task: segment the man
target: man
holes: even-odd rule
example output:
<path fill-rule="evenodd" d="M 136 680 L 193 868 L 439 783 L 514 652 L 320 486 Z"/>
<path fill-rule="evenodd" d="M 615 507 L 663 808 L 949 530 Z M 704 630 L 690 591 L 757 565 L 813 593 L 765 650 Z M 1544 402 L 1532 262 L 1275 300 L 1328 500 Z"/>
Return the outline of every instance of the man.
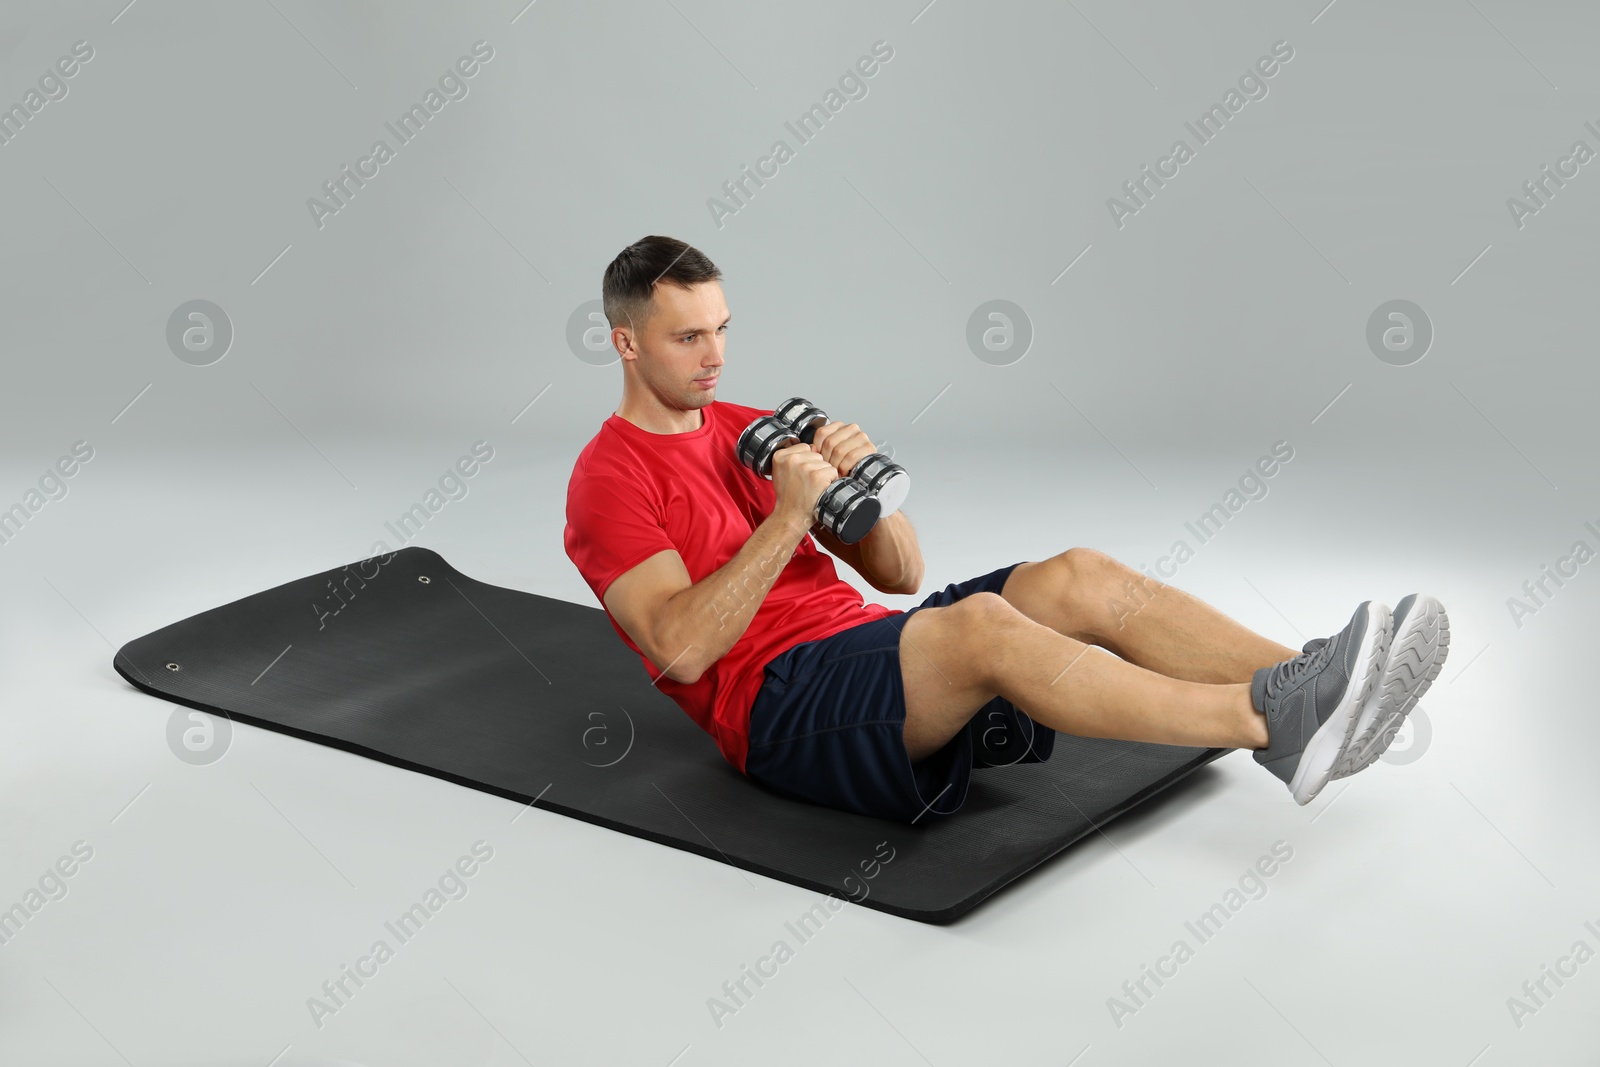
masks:
<path fill-rule="evenodd" d="M 738 434 L 765 410 L 715 400 L 730 318 L 716 268 L 700 251 L 672 238 L 649 235 L 621 252 L 604 272 L 604 306 L 623 371 L 623 401 L 579 454 L 568 487 L 564 548 L 652 679 L 709 733 L 733 767 L 782 794 L 865 814 L 911 822 L 960 809 L 972 769 L 1046 760 L 1057 733 L 1188 746 L 1248 748 L 1305 805 L 1331 780 L 1352 774 L 1375 761 L 1442 666 L 1449 642 L 1446 613 L 1435 598 L 1412 593 L 1395 608 L 1364 601 L 1340 632 L 1308 642 L 1300 654 L 1243 627 L 1194 597 L 1089 548 L 1070 548 L 1046 560 L 1020 562 L 935 592 L 909 612 L 869 603 L 837 573 L 825 548 L 884 594 L 915 594 L 925 571 L 913 525 L 903 510 L 883 519 L 856 545 L 843 545 L 816 520 L 815 505 L 827 486 L 877 449 L 857 425 L 828 422 L 813 439 L 776 452 L 769 482 L 738 463 L 733 449 Z"/>

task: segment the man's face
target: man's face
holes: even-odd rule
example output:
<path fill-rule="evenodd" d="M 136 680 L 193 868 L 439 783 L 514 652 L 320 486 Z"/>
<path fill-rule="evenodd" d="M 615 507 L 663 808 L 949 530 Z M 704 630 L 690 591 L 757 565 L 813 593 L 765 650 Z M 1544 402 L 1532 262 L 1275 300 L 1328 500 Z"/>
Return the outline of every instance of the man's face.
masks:
<path fill-rule="evenodd" d="M 655 288 L 653 298 L 655 310 L 641 336 L 634 335 L 640 351 L 636 367 L 644 383 L 668 406 L 683 410 L 695 410 L 711 404 L 723 360 L 726 328 L 730 318 L 720 283 L 711 281 L 688 288 L 662 283 Z"/>

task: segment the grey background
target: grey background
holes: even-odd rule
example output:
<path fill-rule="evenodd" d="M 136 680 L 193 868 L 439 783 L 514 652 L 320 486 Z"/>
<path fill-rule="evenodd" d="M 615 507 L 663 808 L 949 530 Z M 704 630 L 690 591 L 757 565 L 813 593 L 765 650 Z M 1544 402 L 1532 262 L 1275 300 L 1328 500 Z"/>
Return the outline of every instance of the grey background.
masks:
<path fill-rule="evenodd" d="M 0 153 L 4 197 L 0 507 L 21 501 L 53 462 L 84 440 L 95 454 L 0 552 L 1 905 L 10 906 L 80 839 L 95 853 L 0 954 L 0 1059 L 27 1064 L 1014 1063 L 1599 1063 L 1600 962 L 1589 961 L 1518 1027 L 1506 1002 L 1600 923 L 1592 648 L 1599 582 L 1587 565 L 1518 626 L 1506 601 L 1600 522 L 1590 429 L 1598 164 L 1588 164 L 1519 228 L 1506 202 L 1600 123 L 1593 5 L 1474 0 L 1308 3 L 562 3 L 105 2 L 0 5 L 0 103 L 11 104 L 80 39 L 95 55 Z M 495 457 L 415 538 L 479 579 L 592 604 L 560 544 L 563 496 L 574 456 L 620 400 L 619 370 L 579 359 L 566 330 L 618 249 L 650 232 L 687 239 L 723 267 L 732 324 L 720 397 L 760 406 L 800 393 L 864 429 L 913 471 L 912 516 L 929 565 L 924 590 L 1081 544 L 1150 565 L 1278 439 L 1296 455 L 1171 581 L 1290 645 L 1341 626 L 1358 600 L 1430 591 L 1451 610 L 1453 655 L 1392 756 L 1301 808 L 1243 752 L 1228 756 L 1178 794 L 1114 824 L 948 929 L 847 907 L 720 1029 L 705 1005 L 820 898 L 716 863 L 265 731 L 239 726 L 222 760 L 196 767 L 167 748 L 169 706 L 132 691 L 109 666 L 116 646 L 169 622 L 291 578 L 362 558 L 478 439 Z M 305 1003 L 477 839 L 496 849 L 471 886 L 319 1029 Z M 317 228 L 305 204 L 480 39 L 495 56 L 339 213 Z M 1120 1028 L 1106 1005 L 1278 840 L 1295 857 Z M 1281 39 L 1295 56 L 1120 229 L 1105 205 Z M 1367 317 L 1394 298 L 1418 303 L 1436 334 L 1420 362 L 1393 367 L 1367 347 Z M 196 298 L 221 306 L 235 334 L 222 360 L 194 367 L 167 348 L 168 316 Z M 968 317 L 995 298 L 1023 308 L 1034 335 L 1025 357 L 998 367 L 967 348 Z M 895 53 L 809 145 L 785 130 L 881 39 Z M 782 137 L 795 157 L 720 227 L 706 202 Z"/>

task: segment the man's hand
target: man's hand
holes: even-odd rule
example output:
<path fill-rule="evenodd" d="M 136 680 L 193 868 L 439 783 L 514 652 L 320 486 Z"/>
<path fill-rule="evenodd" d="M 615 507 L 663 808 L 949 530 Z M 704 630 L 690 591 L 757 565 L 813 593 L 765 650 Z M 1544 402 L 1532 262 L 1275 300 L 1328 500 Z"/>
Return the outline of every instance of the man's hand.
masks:
<path fill-rule="evenodd" d="M 773 514 L 800 528 L 821 520 L 816 514 L 817 504 L 821 496 L 838 475 L 830 463 L 803 444 L 797 442 L 774 452 L 771 461 L 771 478 L 775 486 L 776 498 Z"/>
<path fill-rule="evenodd" d="M 841 477 L 847 477 L 856 464 L 878 450 L 856 424 L 845 424 L 838 422 L 828 422 L 815 432 L 811 447 L 835 468 Z"/>

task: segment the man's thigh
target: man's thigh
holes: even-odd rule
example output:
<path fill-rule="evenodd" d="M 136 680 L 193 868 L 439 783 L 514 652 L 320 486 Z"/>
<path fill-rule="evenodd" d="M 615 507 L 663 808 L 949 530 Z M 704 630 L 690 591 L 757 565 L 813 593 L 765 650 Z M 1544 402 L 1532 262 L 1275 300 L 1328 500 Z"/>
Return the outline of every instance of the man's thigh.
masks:
<path fill-rule="evenodd" d="M 1008 619 L 1016 617 L 1016 610 L 996 593 L 978 592 L 947 606 L 914 609 L 901 631 L 899 654 L 905 700 L 904 741 L 913 764 L 938 750 L 966 726 L 976 712 L 997 695 L 989 682 L 987 650 L 1003 631 Z"/>

